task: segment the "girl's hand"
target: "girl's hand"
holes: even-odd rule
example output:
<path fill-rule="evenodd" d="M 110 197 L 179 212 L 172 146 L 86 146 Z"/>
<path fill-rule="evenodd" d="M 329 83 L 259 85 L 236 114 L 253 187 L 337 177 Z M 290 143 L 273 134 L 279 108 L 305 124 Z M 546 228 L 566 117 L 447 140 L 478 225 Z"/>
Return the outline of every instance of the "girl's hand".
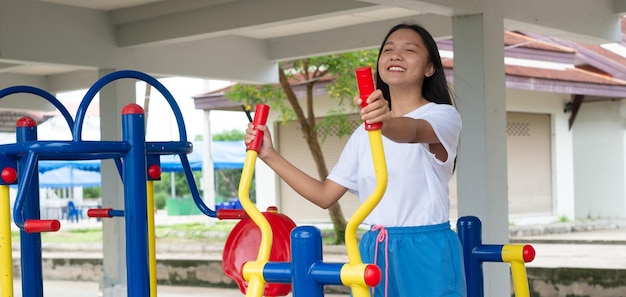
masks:
<path fill-rule="evenodd" d="M 376 90 L 366 99 L 367 106 L 361 108 L 360 113 L 361 118 L 365 123 L 372 124 L 382 122 L 391 118 L 391 114 L 389 109 L 388 102 L 383 96 L 382 91 Z M 358 106 L 362 106 L 362 99 L 359 97 L 355 97 L 355 104 Z"/>
<path fill-rule="evenodd" d="M 275 152 L 272 141 L 271 135 L 269 130 L 266 125 L 258 125 L 257 128 L 258 130 L 263 132 L 263 139 L 260 147 L 258 153 L 258 158 L 263 159 L 267 156 Z M 246 134 L 244 137 L 244 141 L 246 145 L 253 141 L 256 137 L 258 132 L 254 127 L 253 123 L 248 123 L 247 129 L 245 130 Z"/>

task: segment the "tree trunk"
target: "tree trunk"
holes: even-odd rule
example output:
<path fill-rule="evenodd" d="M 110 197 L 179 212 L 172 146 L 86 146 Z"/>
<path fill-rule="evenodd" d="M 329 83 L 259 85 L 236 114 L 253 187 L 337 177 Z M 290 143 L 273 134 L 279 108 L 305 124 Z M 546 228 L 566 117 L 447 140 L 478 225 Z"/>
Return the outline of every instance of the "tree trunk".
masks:
<path fill-rule="evenodd" d="M 279 68 L 279 80 L 289 103 L 292 107 L 298 121 L 302 128 L 302 132 L 308 145 L 310 151 L 315 162 L 320 179 L 323 180 L 328 176 L 328 171 L 319 141 L 319 137 L 315 128 L 315 117 L 312 104 L 313 98 L 313 88 L 315 81 L 307 83 L 307 114 L 306 117 L 289 82 L 282 68 Z M 328 208 L 329 213 L 334 229 L 336 238 L 335 243 L 340 244 L 345 243 L 345 232 L 347 223 L 343 214 L 342 209 L 339 203 L 335 203 Z"/>

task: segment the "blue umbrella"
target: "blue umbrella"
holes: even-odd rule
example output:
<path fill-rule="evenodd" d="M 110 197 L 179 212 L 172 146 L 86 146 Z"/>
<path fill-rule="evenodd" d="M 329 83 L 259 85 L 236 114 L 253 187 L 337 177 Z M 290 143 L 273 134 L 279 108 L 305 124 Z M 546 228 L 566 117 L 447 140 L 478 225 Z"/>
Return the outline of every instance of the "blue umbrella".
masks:
<path fill-rule="evenodd" d="M 78 169 L 71 166 L 67 166 L 49 170 L 39 174 L 39 183 L 40 187 L 53 188 L 70 188 L 75 186 L 90 187 L 96 187 L 101 185 L 101 176 L 99 172 Z"/>
<path fill-rule="evenodd" d="M 246 147 L 243 141 L 213 141 L 211 145 L 211 151 L 214 169 L 241 169 L 245 160 L 246 154 Z M 85 160 L 59 161 L 43 160 L 38 163 L 40 173 L 64 167 L 70 167 L 81 170 L 100 172 L 101 160 Z M 164 172 L 182 172 L 183 170 L 179 156 L 175 155 L 160 156 L 161 170 Z M 193 142 L 194 150 L 187 156 L 191 169 L 195 171 L 202 169 L 203 158 L 202 157 L 202 141 Z"/>

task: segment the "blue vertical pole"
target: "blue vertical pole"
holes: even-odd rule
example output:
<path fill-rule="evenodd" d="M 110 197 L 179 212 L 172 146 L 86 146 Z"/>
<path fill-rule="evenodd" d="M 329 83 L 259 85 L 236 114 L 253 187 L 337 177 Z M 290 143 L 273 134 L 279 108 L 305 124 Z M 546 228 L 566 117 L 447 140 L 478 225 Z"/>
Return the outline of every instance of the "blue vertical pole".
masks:
<path fill-rule="evenodd" d="M 43 297 L 43 292 L 42 256 L 41 249 L 41 233 L 28 233 L 21 229 L 20 234 L 21 267 L 22 279 L 22 296 L 27 297 Z M 40 219 L 40 213 L 38 169 L 34 168 L 33 174 L 30 187 L 25 198 L 24 206 L 22 215 L 24 220 L 31 219 L 37 220 Z M 16 128 L 16 142 L 37 141 L 37 128 L 36 123 L 32 118 L 24 117 L 17 121 Z M 25 178 L 21 175 L 25 171 L 26 161 L 26 157 L 23 157 L 18 160 L 18 178 Z M 18 189 L 24 191 L 27 189 Z"/>
<path fill-rule="evenodd" d="M 124 189 L 124 195 L 126 242 L 127 280 L 128 288 L 127 292 L 129 297 L 139 297 L 150 296 L 148 246 L 147 205 L 147 193 L 146 182 L 147 178 L 146 167 L 146 154 L 144 112 L 141 106 L 134 104 L 127 104 L 122 111 L 122 139 L 130 144 L 130 150 L 124 158 L 123 167 Z"/>
<path fill-rule="evenodd" d="M 484 296 L 482 261 L 472 252 L 482 245 L 482 230 L 481 222 L 477 217 L 471 216 L 460 217 L 457 223 L 457 233 L 462 245 L 467 288 L 467 297 L 480 297 Z"/>
<path fill-rule="evenodd" d="M 315 282 L 309 274 L 314 263 L 322 262 L 322 247 L 321 232 L 315 226 L 303 226 L 295 228 L 292 232 L 291 237 L 292 246 L 291 251 L 293 267 L 292 270 L 293 297 L 323 297 L 324 293 L 323 286 Z"/>

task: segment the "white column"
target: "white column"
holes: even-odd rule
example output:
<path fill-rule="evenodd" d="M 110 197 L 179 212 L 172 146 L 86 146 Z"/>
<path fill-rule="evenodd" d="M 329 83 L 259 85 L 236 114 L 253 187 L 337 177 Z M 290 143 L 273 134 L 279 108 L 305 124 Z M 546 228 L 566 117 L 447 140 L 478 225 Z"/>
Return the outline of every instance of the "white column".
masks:
<path fill-rule="evenodd" d="M 566 217 L 572 219 L 576 219 L 575 208 L 575 200 L 574 159 L 574 151 L 573 134 L 569 127 L 569 117 L 571 113 L 563 113 L 560 108 L 552 114 L 552 126 L 554 130 L 553 136 L 552 147 L 553 181 L 553 194 L 555 206 L 555 210 L 553 214 L 557 217 Z"/>
<path fill-rule="evenodd" d="M 216 210 L 215 205 L 215 181 L 214 164 L 212 158 L 211 150 L 212 136 L 210 122 L 210 117 L 211 111 L 206 109 L 203 113 L 203 145 L 204 143 L 202 154 L 203 159 L 202 178 L 203 199 L 206 205 L 211 209 Z M 209 222 L 213 222 L 216 220 L 209 220 Z"/>
<path fill-rule="evenodd" d="M 126 240 L 124 219 L 120 217 L 103 219 L 103 279 L 100 285 L 105 297 L 111 297 L 126 296 L 127 292 L 126 267 Z M 100 117 L 101 141 L 119 141 L 121 137 L 121 111 L 124 106 L 130 103 L 135 103 L 135 86 L 136 80 L 128 79 L 120 79 L 109 84 L 100 91 Z M 123 188 L 117 168 L 112 160 L 103 160 L 101 165 L 102 181 L 102 208 L 124 209 L 124 199 Z M 99 70 L 99 78 L 115 71 L 110 69 Z"/>
<path fill-rule="evenodd" d="M 283 197 L 279 197 L 280 193 L 279 189 L 280 187 L 280 178 L 274 171 L 261 160 L 257 158 L 255 165 L 255 176 L 254 180 L 256 187 L 256 206 L 261 211 L 265 211 L 270 206 L 276 206 L 279 208 L 279 212 L 282 212 L 280 201 Z M 267 121 L 267 123 L 272 123 L 268 127 L 273 138 L 274 144 L 280 143 L 278 139 L 280 136 L 277 132 L 278 128 L 276 120 L 278 118 L 270 111 Z M 280 151 L 280 147 L 276 148 Z"/>
<path fill-rule="evenodd" d="M 506 117 L 503 26 L 502 12 L 495 0 L 492 6 L 484 7 L 483 14 L 453 17 L 454 63 L 454 88 L 459 109 L 463 122 L 463 129 L 461 135 L 458 162 L 458 201 L 459 217 L 470 215 L 479 217 L 482 222 L 482 236 L 484 244 L 503 244 L 508 242 L 508 218 L 506 136 Z M 511 296 L 510 289 L 511 284 L 508 264 L 500 263 L 485 263 L 484 269 L 485 297 Z"/>

